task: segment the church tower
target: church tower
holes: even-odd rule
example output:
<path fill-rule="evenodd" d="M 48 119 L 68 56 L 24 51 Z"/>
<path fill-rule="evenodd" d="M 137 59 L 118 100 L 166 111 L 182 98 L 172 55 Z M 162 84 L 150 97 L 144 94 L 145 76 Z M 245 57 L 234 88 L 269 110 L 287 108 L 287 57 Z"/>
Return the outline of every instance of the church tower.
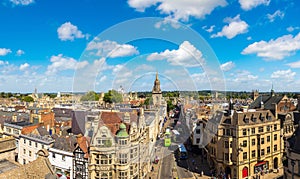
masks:
<path fill-rule="evenodd" d="M 156 73 L 156 78 L 154 82 L 154 87 L 153 85 L 152 93 L 153 105 L 156 106 L 160 106 L 162 103 L 162 93 L 160 87 L 160 82 L 158 78 L 158 73 Z"/>

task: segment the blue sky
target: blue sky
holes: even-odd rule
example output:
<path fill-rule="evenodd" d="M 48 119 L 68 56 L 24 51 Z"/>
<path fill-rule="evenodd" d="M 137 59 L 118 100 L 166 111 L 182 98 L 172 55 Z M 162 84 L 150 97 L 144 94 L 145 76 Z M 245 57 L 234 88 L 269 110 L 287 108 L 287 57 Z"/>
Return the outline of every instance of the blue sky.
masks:
<path fill-rule="evenodd" d="M 162 90 L 192 90 L 213 89 L 243 91 L 249 91 L 256 89 L 263 91 L 269 91 L 273 84 L 275 91 L 300 91 L 300 22 L 298 18 L 300 10 L 300 2 L 296 0 L 158 0 L 129 0 L 125 1 L 117 0 L 104 1 L 94 0 L 1 0 L 0 7 L 1 26 L 0 31 L 0 91 L 25 92 L 31 92 L 36 88 L 42 92 L 75 91 L 85 91 L 89 90 L 104 91 L 112 88 L 116 89 L 122 86 L 125 91 L 151 91 L 156 71 L 161 79 Z"/>

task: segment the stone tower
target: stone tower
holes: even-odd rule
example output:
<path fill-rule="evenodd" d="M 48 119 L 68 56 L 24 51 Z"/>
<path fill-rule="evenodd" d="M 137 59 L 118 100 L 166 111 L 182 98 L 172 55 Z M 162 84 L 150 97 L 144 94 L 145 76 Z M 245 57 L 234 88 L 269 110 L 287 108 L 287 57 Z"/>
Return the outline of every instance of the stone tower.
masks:
<path fill-rule="evenodd" d="M 257 90 L 253 90 L 252 93 L 253 100 L 256 100 L 259 96 L 259 91 Z"/>
<path fill-rule="evenodd" d="M 154 82 L 154 87 L 153 85 L 152 93 L 153 105 L 156 106 L 160 106 L 161 104 L 162 97 L 162 93 L 160 87 L 160 82 L 158 78 L 158 73 L 156 73 L 156 78 Z"/>

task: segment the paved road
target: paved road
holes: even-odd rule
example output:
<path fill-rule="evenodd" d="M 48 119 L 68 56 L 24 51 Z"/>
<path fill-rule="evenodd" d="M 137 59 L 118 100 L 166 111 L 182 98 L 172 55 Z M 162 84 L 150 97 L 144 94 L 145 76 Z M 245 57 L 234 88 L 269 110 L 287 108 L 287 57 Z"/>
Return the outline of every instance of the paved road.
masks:
<path fill-rule="evenodd" d="M 178 161 L 177 166 L 177 170 L 179 178 L 193 178 L 194 175 L 191 173 L 188 165 L 188 161 L 186 160 L 180 160 L 182 161 Z"/>
<path fill-rule="evenodd" d="M 172 167 L 174 164 L 173 156 L 171 155 L 167 155 L 169 156 L 165 156 L 163 159 L 160 170 L 161 170 L 160 173 L 160 174 L 159 178 L 162 179 L 172 179 Z"/>

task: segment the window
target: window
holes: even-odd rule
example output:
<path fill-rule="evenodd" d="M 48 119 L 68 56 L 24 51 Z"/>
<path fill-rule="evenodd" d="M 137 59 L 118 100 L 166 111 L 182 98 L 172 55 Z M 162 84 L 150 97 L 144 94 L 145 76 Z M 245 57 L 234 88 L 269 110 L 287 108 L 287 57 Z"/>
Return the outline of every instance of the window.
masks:
<path fill-rule="evenodd" d="M 278 140 L 277 139 L 277 134 L 274 134 L 274 141 Z"/>
<path fill-rule="evenodd" d="M 247 158 L 247 152 L 243 152 L 243 159 L 246 160 Z"/>
<path fill-rule="evenodd" d="M 263 149 L 261 149 L 261 156 L 262 156 L 266 155 L 264 154 L 265 150 Z"/>
<path fill-rule="evenodd" d="M 119 155 L 119 160 L 120 164 L 127 164 L 128 161 L 127 154 L 121 153 Z"/>
<path fill-rule="evenodd" d="M 32 144 L 32 141 L 29 141 L 29 146 L 33 145 Z"/>
<path fill-rule="evenodd" d="M 26 149 L 23 149 L 23 153 L 26 154 Z"/>
<path fill-rule="evenodd" d="M 62 155 L 62 161 L 65 161 L 66 160 L 64 155 Z"/>
<path fill-rule="evenodd" d="M 259 132 L 264 132 L 263 127 L 259 127 Z"/>
<path fill-rule="evenodd" d="M 42 149 L 44 149 L 44 145 L 42 145 Z"/>
<path fill-rule="evenodd" d="M 30 158 L 32 153 L 30 150 L 29 153 Z"/>
<path fill-rule="evenodd" d="M 127 139 L 120 139 L 119 142 L 120 145 L 127 145 Z"/>
<path fill-rule="evenodd" d="M 267 136 L 267 142 L 270 142 L 270 136 Z"/>
<path fill-rule="evenodd" d="M 56 158 L 55 153 L 52 153 L 52 157 L 55 158 Z"/>
<path fill-rule="evenodd" d="M 267 126 L 267 130 L 269 133 L 270 129 L 270 125 Z"/>
<path fill-rule="evenodd" d="M 251 128 L 251 134 L 255 134 L 255 128 Z"/>
<path fill-rule="evenodd" d="M 133 159 L 137 157 L 137 148 L 134 148 L 130 150 L 130 158 Z"/>
<path fill-rule="evenodd" d="M 243 143 L 243 147 L 247 147 L 247 140 L 244 140 Z"/>
<path fill-rule="evenodd" d="M 246 136 L 247 134 L 247 133 L 246 129 L 243 129 L 243 135 Z"/>
<path fill-rule="evenodd" d="M 119 175 L 119 179 L 127 179 L 128 178 L 127 174 L 128 173 L 124 171 L 120 171 Z"/>
<path fill-rule="evenodd" d="M 196 142 L 197 144 L 200 143 L 200 138 L 196 138 Z"/>
<path fill-rule="evenodd" d="M 24 139 L 24 144 L 26 144 L 26 139 Z"/>
<path fill-rule="evenodd" d="M 97 164 L 99 164 L 99 163 L 103 165 L 111 164 L 112 162 L 112 155 L 110 154 L 106 155 L 96 155 Z M 122 158 L 122 162 L 124 163 L 127 162 L 127 153 L 126 156 L 126 162 L 124 158 Z M 100 159 L 100 163 L 99 161 Z"/>
<path fill-rule="evenodd" d="M 229 154 L 227 153 L 225 153 L 224 157 L 225 161 L 229 161 Z"/>
<path fill-rule="evenodd" d="M 232 141 L 230 141 L 230 148 L 232 148 Z"/>
<path fill-rule="evenodd" d="M 226 135 L 229 136 L 231 135 L 231 130 L 230 129 L 226 129 Z"/>
<path fill-rule="evenodd" d="M 36 141 L 35 143 L 35 147 L 37 148 L 38 147 L 38 143 Z"/>
<path fill-rule="evenodd" d="M 277 151 L 277 145 L 274 145 L 274 152 Z"/>
<path fill-rule="evenodd" d="M 196 134 L 200 134 L 200 129 L 196 129 Z"/>
<path fill-rule="evenodd" d="M 261 144 L 264 144 L 264 138 L 262 136 L 261 140 Z"/>
<path fill-rule="evenodd" d="M 26 160 L 24 158 L 23 160 L 23 164 L 26 164 Z"/>
<path fill-rule="evenodd" d="M 277 124 L 274 124 L 274 130 L 277 130 Z"/>
<path fill-rule="evenodd" d="M 252 139 L 252 143 L 251 141 L 253 147 L 255 144 L 255 139 Z"/>
<path fill-rule="evenodd" d="M 228 141 L 224 141 L 224 146 L 225 148 L 229 148 L 229 142 Z"/>
<path fill-rule="evenodd" d="M 267 154 L 271 153 L 270 152 L 270 147 L 267 147 Z"/>
<path fill-rule="evenodd" d="M 256 154 L 255 150 L 252 150 L 251 156 L 253 157 L 251 158 L 255 158 L 255 152 Z"/>

